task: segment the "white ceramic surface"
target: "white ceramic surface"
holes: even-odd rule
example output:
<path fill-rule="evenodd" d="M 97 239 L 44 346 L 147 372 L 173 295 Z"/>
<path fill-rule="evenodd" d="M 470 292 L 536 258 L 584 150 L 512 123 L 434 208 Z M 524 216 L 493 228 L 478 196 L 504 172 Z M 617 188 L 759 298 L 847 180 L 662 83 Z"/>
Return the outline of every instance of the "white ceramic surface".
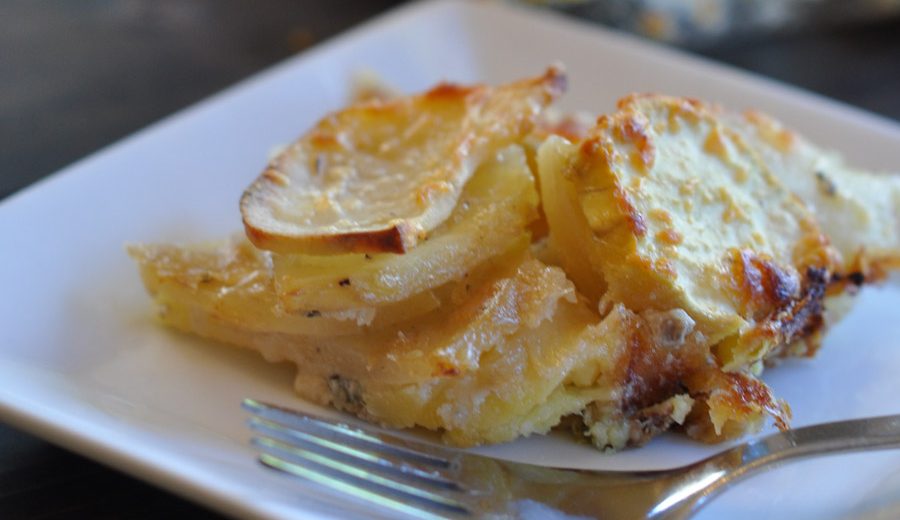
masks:
<path fill-rule="evenodd" d="M 559 60 L 569 67 L 571 88 L 562 106 L 598 112 L 611 109 L 616 98 L 631 91 L 654 91 L 709 99 L 736 108 L 754 107 L 771 112 L 824 145 L 838 148 L 859 165 L 887 169 L 900 165 L 900 127 L 888 121 L 804 92 L 580 23 L 493 2 L 432 1 L 397 10 L 265 72 L 71 166 L 0 203 L 0 417 L 45 438 L 231 515 L 270 518 L 372 517 L 371 507 L 261 469 L 254 461 L 238 404 L 245 395 L 303 407 L 291 394 L 291 368 L 268 365 L 255 355 L 170 332 L 153 323 L 149 301 L 122 246 L 129 241 L 202 240 L 239 231 L 238 196 L 263 166 L 269 148 L 294 138 L 327 110 L 338 107 L 347 96 L 348 78 L 360 68 L 372 69 L 403 90 L 422 89 L 442 79 L 497 82 L 541 72 L 548 63 Z M 817 359 L 791 361 L 765 375 L 777 393 L 792 403 L 796 425 L 900 411 L 897 374 L 900 370 L 900 289 L 886 287 L 865 290 L 852 314 L 830 333 Z M 700 518 L 894 518 L 900 516 L 900 451 L 831 457 L 797 464 L 751 479 L 712 503 Z M 689 462 L 713 450 L 670 435 L 639 449 L 608 457 L 561 436 L 548 436 L 477 450 L 514 459 L 555 465 L 606 468 L 655 468 Z"/>

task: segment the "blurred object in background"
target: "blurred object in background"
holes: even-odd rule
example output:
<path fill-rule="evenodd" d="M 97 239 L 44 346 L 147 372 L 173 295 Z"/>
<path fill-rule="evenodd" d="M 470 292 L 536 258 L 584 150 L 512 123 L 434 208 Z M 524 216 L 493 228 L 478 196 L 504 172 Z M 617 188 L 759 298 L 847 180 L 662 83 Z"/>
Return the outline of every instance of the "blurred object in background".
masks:
<path fill-rule="evenodd" d="M 782 32 L 880 20 L 900 15 L 900 0 L 523 0 L 528 3 L 545 5 L 579 17 L 592 20 L 664 41 L 691 47 L 704 47 L 724 40 L 745 39 L 773 32 Z"/>

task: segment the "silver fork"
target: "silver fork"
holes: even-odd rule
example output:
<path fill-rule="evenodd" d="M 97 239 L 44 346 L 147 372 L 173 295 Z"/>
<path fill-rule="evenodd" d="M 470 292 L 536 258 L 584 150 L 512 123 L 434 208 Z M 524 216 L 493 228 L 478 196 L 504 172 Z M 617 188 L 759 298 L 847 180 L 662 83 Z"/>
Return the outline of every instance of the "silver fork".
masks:
<path fill-rule="evenodd" d="M 537 507 L 546 512 L 548 508 L 567 514 L 609 519 L 681 519 L 689 517 L 725 489 L 745 477 L 784 462 L 820 454 L 900 447 L 900 415 L 827 423 L 777 433 L 733 447 L 698 462 L 680 468 L 655 471 L 595 471 L 554 468 L 505 461 L 390 435 L 367 426 L 355 426 L 246 398 L 241 406 L 252 414 L 248 424 L 256 433 L 251 442 L 260 450 L 259 461 L 267 467 L 313 481 L 401 513 L 420 518 L 515 517 Z"/>

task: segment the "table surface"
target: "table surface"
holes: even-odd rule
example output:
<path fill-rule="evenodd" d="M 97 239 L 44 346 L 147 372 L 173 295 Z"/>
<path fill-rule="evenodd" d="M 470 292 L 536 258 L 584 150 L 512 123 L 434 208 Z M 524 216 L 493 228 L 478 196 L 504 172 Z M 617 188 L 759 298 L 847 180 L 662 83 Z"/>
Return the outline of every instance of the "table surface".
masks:
<path fill-rule="evenodd" d="M 0 199 L 82 157 L 212 93 L 399 3 L 395 0 L 263 0 L 78 0 L 3 0 L 0 9 Z M 754 41 L 741 41 L 698 50 L 701 54 L 829 96 L 900 121 L 900 19 L 869 25 L 763 37 Z M 0 423 L 0 518 L 153 518 L 184 514 L 196 518 L 220 518 L 216 514 Z"/>

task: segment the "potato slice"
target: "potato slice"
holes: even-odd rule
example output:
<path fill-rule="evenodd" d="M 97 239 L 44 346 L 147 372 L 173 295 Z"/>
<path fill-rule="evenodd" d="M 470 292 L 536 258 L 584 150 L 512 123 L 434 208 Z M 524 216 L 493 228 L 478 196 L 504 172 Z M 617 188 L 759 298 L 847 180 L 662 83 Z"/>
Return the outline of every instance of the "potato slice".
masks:
<path fill-rule="evenodd" d="M 526 225 L 535 218 L 538 197 L 533 176 L 521 148 L 513 146 L 499 152 L 494 158 L 485 161 L 464 189 L 458 205 L 447 221 L 432 233 L 428 240 L 404 255 L 384 254 L 357 254 L 322 256 L 273 254 L 276 288 L 284 308 L 292 312 L 305 310 L 336 311 L 341 309 L 383 305 L 390 302 L 399 302 L 421 292 L 433 289 L 455 279 L 463 279 L 481 264 L 497 257 L 514 246 L 528 241 Z"/>
<path fill-rule="evenodd" d="M 843 258 L 843 274 L 862 275 L 863 279 L 875 279 L 885 276 L 887 270 L 900 268 L 900 175 L 880 174 L 850 168 L 838 154 L 819 148 L 772 118 L 757 112 L 748 112 L 741 117 L 733 116 L 727 120 L 761 154 L 764 161 L 784 185 L 804 201 Z"/>
<path fill-rule="evenodd" d="M 588 247 L 594 240 L 592 231 L 577 201 L 576 186 L 565 177 L 576 147 L 562 137 L 551 136 L 538 148 L 537 160 L 541 193 L 542 206 L 549 228 L 548 248 L 553 256 L 564 268 L 568 276 L 573 280 L 580 291 L 596 304 L 607 289 L 601 272 L 593 267 L 599 260 L 592 261 L 591 255 L 595 249 Z"/>
<path fill-rule="evenodd" d="M 184 247 L 173 245 L 150 245 L 130 246 L 129 253 L 138 262 L 143 282 L 156 302 L 161 320 L 166 324 L 191 332 L 194 317 L 201 316 L 204 321 L 218 323 L 224 327 L 238 327 L 251 331 L 293 334 L 314 337 L 329 337 L 360 333 L 364 330 L 377 330 L 402 321 L 416 318 L 437 308 L 441 302 L 435 293 L 426 291 L 400 303 L 374 308 L 347 308 L 338 313 L 326 313 L 316 310 L 292 313 L 284 311 L 280 306 L 274 288 L 270 253 L 258 250 L 243 238 L 217 243 Z"/>
<path fill-rule="evenodd" d="M 479 164 L 500 149 L 519 140 L 530 131 L 542 109 L 562 93 L 566 79 L 560 68 L 552 67 L 542 76 L 499 87 L 441 85 L 421 95 L 355 105 L 324 118 L 309 132 L 272 161 L 260 177 L 245 191 L 240 204 L 247 235 L 257 247 L 284 253 L 320 254 L 406 252 L 450 217 L 465 184 Z"/>
<path fill-rule="evenodd" d="M 601 117 L 589 137 L 578 146 L 565 146 L 549 141 L 545 146 L 555 146 L 558 159 L 547 158 L 543 164 L 556 165 L 556 171 L 542 171 L 540 177 L 555 176 L 554 182 L 565 183 L 591 233 L 589 240 L 570 239 L 565 247 L 578 247 L 608 286 L 602 300 L 608 304 L 621 302 L 634 311 L 684 309 L 711 344 L 723 342 L 716 350 L 728 370 L 746 366 L 765 356 L 773 347 L 809 335 L 821 326 L 821 299 L 838 257 L 806 207 L 778 181 L 756 152 L 710 108 L 692 100 L 652 96 L 632 96 L 621 101 L 616 115 Z M 578 273 L 580 266 L 562 256 L 566 269 Z M 567 229 L 555 229 L 551 220 L 551 236 L 571 232 Z"/>

